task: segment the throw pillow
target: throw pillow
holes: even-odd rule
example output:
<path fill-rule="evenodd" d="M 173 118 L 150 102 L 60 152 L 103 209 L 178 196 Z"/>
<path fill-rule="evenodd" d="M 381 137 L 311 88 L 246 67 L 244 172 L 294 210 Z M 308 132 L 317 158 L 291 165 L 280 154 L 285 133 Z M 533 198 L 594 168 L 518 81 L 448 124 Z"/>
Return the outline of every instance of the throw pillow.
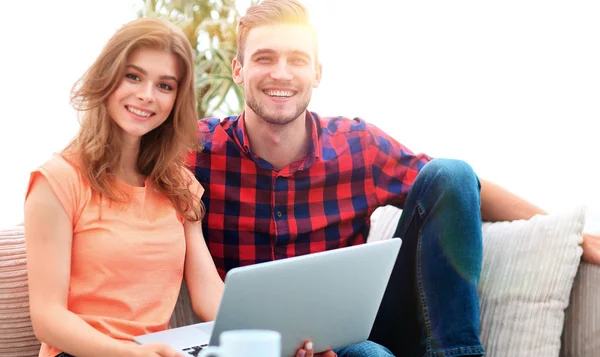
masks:
<path fill-rule="evenodd" d="M 14 227 L 7 229 L 0 229 L 0 357 L 24 357 L 35 356 L 39 354 L 40 345 L 33 332 L 29 313 L 28 290 L 25 249 L 25 240 L 23 227 Z"/>
<path fill-rule="evenodd" d="M 600 320 L 594 317 L 600 315 L 600 301 L 597 297 L 600 284 L 600 267 L 583 264 L 578 276 L 578 282 L 573 286 L 573 281 L 580 262 L 582 233 L 585 217 L 583 207 L 567 212 L 545 216 L 538 216 L 526 221 L 483 223 L 483 245 L 484 251 L 482 272 L 479 288 L 481 311 L 481 338 L 488 357 L 513 357 L 528 356 L 555 357 L 559 355 L 565 310 L 569 302 L 569 295 L 573 287 L 573 298 L 565 327 L 571 334 L 564 337 L 564 349 L 575 351 L 560 357 L 597 357 L 600 344 L 595 337 L 600 335 Z M 402 210 L 387 205 L 375 211 L 371 217 L 372 225 L 368 240 L 370 242 L 392 238 Z"/>
<path fill-rule="evenodd" d="M 481 339 L 488 357 L 522 356 L 559 357 L 565 313 L 582 252 L 580 245 L 585 218 L 585 212 L 582 207 L 569 212 L 544 216 L 539 215 L 527 220 L 508 222 L 483 223 L 483 265 L 479 288 L 481 312 Z"/>

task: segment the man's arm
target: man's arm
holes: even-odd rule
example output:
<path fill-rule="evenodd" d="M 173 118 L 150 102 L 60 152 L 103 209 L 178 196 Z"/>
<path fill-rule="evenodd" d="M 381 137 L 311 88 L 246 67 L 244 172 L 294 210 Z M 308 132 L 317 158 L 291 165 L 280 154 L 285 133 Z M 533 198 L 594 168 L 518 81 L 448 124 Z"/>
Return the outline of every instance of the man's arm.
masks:
<path fill-rule="evenodd" d="M 480 179 L 481 187 L 481 210 L 482 220 L 491 222 L 502 221 L 512 221 L 522 219 L 528 219 L 537 214 L 547 214 L 547 212 L 512 193 L 500 186 L 489 181 Z"/>
<path fill-rule="evenodd" d="M 522 219 L 528 219 L 537 214 L 547 214 L 544 210 L 519 197 L 498 185 L 482 179 L 480 179 L 481 187 L 481 213 L 483 221 L 510 221 Z M 583 259 L 594 264 L 600 264 L 600 236 L 584 233 L 582 246 L 583 250 Z"/>

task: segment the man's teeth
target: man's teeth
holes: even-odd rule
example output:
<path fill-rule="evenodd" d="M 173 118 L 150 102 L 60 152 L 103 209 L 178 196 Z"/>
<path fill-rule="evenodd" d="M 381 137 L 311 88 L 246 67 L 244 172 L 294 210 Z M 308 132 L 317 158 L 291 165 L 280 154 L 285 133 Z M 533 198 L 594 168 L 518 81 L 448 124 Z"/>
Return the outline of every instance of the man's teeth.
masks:
<path fill-rule="evenodd" d="M 266 94 L 273 97 L 291 97 L 293 94 L 293 92 L 289 91 L 284 91 L 278 90 L 276 91 L 266 91 Z"/>
<path fill-rule="evenodd" d="M 135 108 L 130 107 L 126 107 L 128 111 L 129 111 L 139 116 L 148 117 L 149 117 L 153 114 L 151 112 L 147 112 L 145 111 L 139 110 Z"/>

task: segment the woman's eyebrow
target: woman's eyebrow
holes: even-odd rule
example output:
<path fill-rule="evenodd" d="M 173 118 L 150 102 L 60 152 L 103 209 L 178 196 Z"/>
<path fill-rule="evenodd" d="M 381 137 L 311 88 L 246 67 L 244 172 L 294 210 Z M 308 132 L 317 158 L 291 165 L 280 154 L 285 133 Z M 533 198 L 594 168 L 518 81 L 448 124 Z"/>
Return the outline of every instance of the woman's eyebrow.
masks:
<path fill-rule="evenodd" d="M 125 67 L 134 69 L 141 73 L 145 75 L 147 75 L 147 71 L 140 67 L 132 64 L 129 64 Z M 176 82 L 178 82 L 178 79 L 173 75 L 163 75 L 158 78 L 165 80 L 172 80 Z"/>

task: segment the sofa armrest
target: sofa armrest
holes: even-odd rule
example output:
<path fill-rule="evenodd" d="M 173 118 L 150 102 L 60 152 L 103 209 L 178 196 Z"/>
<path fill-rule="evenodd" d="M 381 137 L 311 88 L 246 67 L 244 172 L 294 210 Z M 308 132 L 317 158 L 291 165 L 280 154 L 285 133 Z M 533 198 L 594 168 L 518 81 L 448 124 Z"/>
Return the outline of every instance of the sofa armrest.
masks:
<path fill-rule="evenodd" d="M 0 357 L 31 357 L 38 356 L 40 348 L 40 343 L 36 338 L 32 328 L 29 312 L 29 299 L 26 260 L 24 227 L 20 226 L 0 228 Z"/>
<path fill-rule="evenodd" d="M 566 311 L 565 322 L 562 339 L 561 357 L 595 357 L 600 356 L 600 318 L 600 266 L 591 264 L 583 261 L 580 265 L 571 293 L 569 306 Z"/>
<path fill-rule="evenodd" d="M 183 280 L 181 287 L 176 306 L 172 315 L 170 322 L 172 328 L 179 327 L 202 322 L 196 315 L 193 310 L 189 293 L 187 286 Z"/>

